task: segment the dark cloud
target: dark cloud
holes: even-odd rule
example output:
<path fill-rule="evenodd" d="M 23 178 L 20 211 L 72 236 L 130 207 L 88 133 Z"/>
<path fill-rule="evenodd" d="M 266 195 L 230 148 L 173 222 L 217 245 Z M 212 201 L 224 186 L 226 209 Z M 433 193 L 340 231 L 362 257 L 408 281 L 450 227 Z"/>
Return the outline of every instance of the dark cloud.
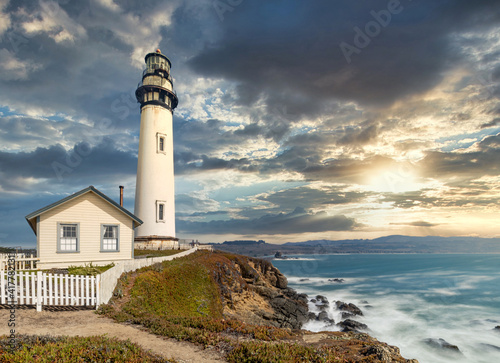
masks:
<path fill-rule="evenodd" d="M 296 208 L 293 212 L 286 214 L 283 213 L 271 215 L 265 215 L 259 218 L 249 220 L 243 219 L 215 220 L 208 222 L 198 222 L 179 220 L 176 222 L 176 226 L 179 231 L 184 233 L 203 234 L 226 234 L 230 233 L 251 235 L 258 234 L 289 234 L 313 232 L 340 231 L 346 231 L 353 230 L 357 227 L 357 223 L 353 219 L 342 216 L 330 216 L 325 213 L 316 213 L 318 214 L 307 213 L 303 208 Z"/>
<path fill-rule="evenodd" d="M 227 15 L 223 23 L 223 35 L 219 41 L 212 43 L 190 61 L 192 68 L 201 74 L 233 80 L 241 84 L 238 89 L 242 103 L 251 104 L 257 99 L 257 95 L 274 95 L 268 99 L 272 101 L 281 95 L 294 94 L 284 105 L 290 109 L 295 108 L 299 97 L 302 113 L 314 113 L 318 101 L 334 98 L 354 100 L 364 103 L 379 104 L 390 103 L 406 95 L 422 92 L 437 84 L 441 79 L 441 71 L 460 58 L 460 50 L 447 46 L 447 36 L 458 30 L 481 28 L 494 24 L 498 17 L 499 3 L 494 1 L 474 2 L 441 0 L 437 1 L 401 2 L 403 10 L 393 16 L 387 27 L 381 29 L 358 54 L 353 55 L 352 63 L 348 64 L 339 46 L 344 41 L 354 46 L 355 26 L 363 29 L 373 18 L 371 11 L 381 11 L 387 9 L 388 1 L 342 1 L 305 4 L 298 1 L 282 2 L 274 1 L 245 3 L 244 8 Z M 282 21 L 285 12 L 287 21 Z"/>
<path fill-rule="evenodd" d="M 439 208 L 446 207 L 450 208 L 457 207 L 480 207 L 478 208 L 493 207 L 500 202 L 500 197 L 494 196 L 484 196 L 485 192 L 491 191 L 492 185 L 484 182 L 472 181 L 463 181 L 461 182 L 447 183 L 448 189 L 445 191 L 441 191 L 438 197 L 433 190 L 427 189 L 416 191 L 401 193 L 382 193 L 378 198 L 385 203 L 391 203 L 395 208 L 406 209 L 411 209 L 413 208 L 431 210 L 435 208 Z"/>
<path fill-rule="evenodd" d="M 38 148 L 33 151 L 12 153 L 8 152 L 0 152 L 0 186 L 7 191 L 29 191 L 24 188 L 30 188 L 30 184 L 20 183 L 24 180 L 31 179 L 48 181 L 54 186 L 58 185 L 85 186 L 93 184 L 105 184 L 114 183 L 124 178 L 134 176 L 136 172 L 137 160 L 135 156 L 117 149 L 112 140 L 104 139 L 99 145 L 92 147 L 86 143 L 77 144 L 70 150 L 64 149 L 60 144 L 46 148 Z"/>
<path fill-rule="evenodd" d="M 291 210 L 298 205 L 305 209 L 315 208 L 327 205 L 337 205 L 361 202 L 365 198 L 370 195 L 370 193 L 362 192 L 345 192 L 342 187 L 324 187 L 320 189 L 316 189 L 308 187 L 298 187 L 258 196 L 257 199 L 263 201 L 268 202 L 275 206 L 275 209 L 284 211 Z"/>
<path fill-rule="evenodd" d="M 365 145 L 371 143 L 375 139 L 376 139 L 379 133 L 379 129 L 378 125 L 371 122 L 365 122 L 355 127 L 347 128 L 344 130 L 344 134 L 338 142 L 340 145 L 359 146 Z"/>
<path fill-rule="evenodd" d="M 451 177 L 457 177 L 469 179 L 476 179 L 486 175 L 499 175 L 500 171 L 500 165 L 498 161 L 500 158 L 500 134 L 487 137 L 477 144 L 478 151 L 463 153 L 459 153 L 436 151 L 427 152 L 425 158 L 418 163 L 422 166 L 423 176 L 439 179 Z"/>
<path fill-rule="evenodd" d="M 481 125 L 482 130 L 484 128 L 494 127 L 500 125 L 500 118 L 496 118 L 491 121 L 485 124 Z"/>

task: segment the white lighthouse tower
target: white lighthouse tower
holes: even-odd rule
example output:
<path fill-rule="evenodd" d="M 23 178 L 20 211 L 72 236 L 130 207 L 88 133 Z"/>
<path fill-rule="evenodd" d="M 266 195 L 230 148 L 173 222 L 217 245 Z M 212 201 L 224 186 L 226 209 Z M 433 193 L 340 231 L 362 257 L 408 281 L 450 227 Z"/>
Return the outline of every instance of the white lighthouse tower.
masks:
<path fill-rule="evenodd" d="M 141 106 L 141 116 L 135 203 L 135 209 L 134 214 L 145 223 L 135 229 L 135 238 L 136 246 L 148 248 L 167 248 L 176 246 L 175 227 L 174 176 L 173 143 L 173 111 L 178 103 L 178 99 L 173 89 L 173 82 L 170 74 L 171 64 L 170 60 L 158 50 L 153 53 L 149 53 L 145 56 L 146 68 L 143 72 L 142 79 L 136 91 L 136 97 Z"/>

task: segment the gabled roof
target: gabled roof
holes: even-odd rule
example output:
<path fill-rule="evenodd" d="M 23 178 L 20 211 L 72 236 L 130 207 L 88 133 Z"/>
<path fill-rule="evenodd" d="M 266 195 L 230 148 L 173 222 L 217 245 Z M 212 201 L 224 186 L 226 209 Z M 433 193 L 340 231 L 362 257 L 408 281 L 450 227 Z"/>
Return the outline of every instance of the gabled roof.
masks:
<path fill-rule="evenodd" d="M 27 221 L 35 233 L 36 235 L 36 218 L 42 214 L 65 203 L 74 199 L 87 193 L 93 193 L 98 196 L 129 217 L 135 222 L 135 227 L 142 224 L 144 222 L 126 209 L 121 206 L 113 200 L 101 192 L 93 186 L 90 186 L 49 205 L 33 212 L 29 214 L 25 217 Z"/>

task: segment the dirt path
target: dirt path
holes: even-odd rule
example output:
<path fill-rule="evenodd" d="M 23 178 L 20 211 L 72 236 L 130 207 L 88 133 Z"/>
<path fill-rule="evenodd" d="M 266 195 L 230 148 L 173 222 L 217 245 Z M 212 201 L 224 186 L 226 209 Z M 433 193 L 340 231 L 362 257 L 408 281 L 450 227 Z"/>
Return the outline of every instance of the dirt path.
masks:
<path fill-rule="evenodd" d="M 173 358 L 181 363 L 216 362 L 226 362 L 221 356 L 213 351 L 203 349 L 193 344 L 160 337 L 141 330 L 131 325 L 119 324 L 108 318 L 97 315 L 93 310 L 65 311 L 47 311 L 37 312 L 33 309 L 17 309 L 16 314 L 16 334 L 45 335 L 43 334 L 57 335 L 80 336 L 106 335 L 110 337 L 116 337 L 123 340 L 129 339 L 146 349 L 167 358 Z M 10 313 L 8 309 L 0 309 L 0 335 L 9 334 L 8 322 Z"/>

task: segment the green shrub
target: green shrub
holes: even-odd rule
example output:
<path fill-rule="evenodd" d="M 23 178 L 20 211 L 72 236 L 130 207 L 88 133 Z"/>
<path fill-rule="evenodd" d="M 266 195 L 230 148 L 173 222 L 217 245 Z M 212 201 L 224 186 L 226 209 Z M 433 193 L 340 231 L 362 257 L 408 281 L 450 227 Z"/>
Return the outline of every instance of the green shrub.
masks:
<path fill-rule="evenodd" d="M 71 275 L 78 275 L 95 276 L 102 273 L 111 268 L 115 266 L 115 264 L 113 263 L 103 266 L 94 266 L 91 262 L 89 265 L 81 266 L 69 266 L 68 269 L 68 274 Z"/>
<path fill-rule="evenodd" d="M 61 337 L 39 336 L 20 335 L 15 338 L 18 345 L 17 349 L 11 350 L 8 341 L 8 337 L 4 335 L 0 337 L 0 362 L 4 363 L 17 363 L 34 362 L 41 363 L 64 362 L 128 362 L 143 363 L 176 362 L 173 360 L 166 360 L 161 357 L 148 352 L 129 341 L 121 341 L 115 338 L 108 338 L 103 336 L 83 337 Z"/>

